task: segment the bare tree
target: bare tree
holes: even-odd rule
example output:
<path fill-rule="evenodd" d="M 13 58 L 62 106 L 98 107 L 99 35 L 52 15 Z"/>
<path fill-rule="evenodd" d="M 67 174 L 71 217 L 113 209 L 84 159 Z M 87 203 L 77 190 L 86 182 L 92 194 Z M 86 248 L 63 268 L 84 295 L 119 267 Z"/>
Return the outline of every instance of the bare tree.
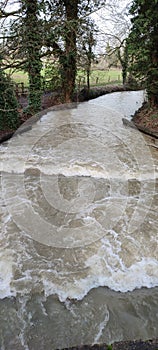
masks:
<path fill-rule="evenodd" d="M 106 57 L 113 57 L 115 61 L 118 60 L 122 68 L 123 83 L 125 83 L 127 78 L 128 58 L 128 49 L 126 40 L 129 34 L 131 25 L 130 21 L 129 12 L 130 5 L 131 1 L 121 0 L 112 0 L 106 2 L 105 8 L 98 12 L 96 20 L 98 23 L 100 30 L 98 38 L 97 36 L 98 48 L 98 52 Z M 108 48 L 109 46 L 108 52 L 106 49 L 108 44 Z"/>

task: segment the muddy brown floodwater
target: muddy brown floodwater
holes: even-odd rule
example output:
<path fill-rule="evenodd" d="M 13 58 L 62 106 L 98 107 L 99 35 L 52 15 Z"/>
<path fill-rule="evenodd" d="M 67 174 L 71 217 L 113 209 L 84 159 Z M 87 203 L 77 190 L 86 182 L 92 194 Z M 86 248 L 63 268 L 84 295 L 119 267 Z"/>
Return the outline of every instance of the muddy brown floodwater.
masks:
<path fill-rule="evenodd" d="M 143 92 L 126 92 L 103 96 L 95 100 L 64 108 L 45 112 L 39 121 L 32 119 L 32 129 L 16 136 L 0 146 L 1 196 L 0 200 L 1 230 L 0 265 L 0 350 L 41 350 L 60 349 L 85 344 L 91 344 L 104 342 L 108 344 L 118 341 L 133 339 L 148 339 L 157 337 L 158 266 L 157 261 L 157 242 L 158 224 L 157 217 L 158 195 L 158 164 L 157 149 L 148 145 L 153 143 L 151 138 L 141 134 L 138 130 L 126 127 L 122 123 L 122 117 L 129 117 L 143 100 Z"/>

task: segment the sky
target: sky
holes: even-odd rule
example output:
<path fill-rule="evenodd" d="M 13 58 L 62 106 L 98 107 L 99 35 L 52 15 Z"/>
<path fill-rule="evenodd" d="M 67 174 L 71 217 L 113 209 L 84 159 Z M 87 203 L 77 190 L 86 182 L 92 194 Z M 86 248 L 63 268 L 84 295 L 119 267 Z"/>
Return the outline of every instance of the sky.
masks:
<path fill-rule="evenodd" d="M 97 41 L 96 52 L 101 54 L 105 53 L 105 48 L 108 41 L 111 46 L 113 46 L 118 45 L 120 41 L 127 37 L 130 29 L 130 19 L 128 15 L 127 16 L 128 10 L 132 2 L 131 0 L 107 0 L 105 8 L 102 9 L 93 14 L 92 17 L 95 21 L 99 29 L 99 34 L 97 37 Z"/>
<path fill-rule="evenodd" d="M 121 39 L 128 35 L 130 24 L 129 18 L 126 14 L 127 12 L 126 7 L 132 3 L 132 0 L 106 0 L 106 6 L 100 10 L 96 12 L 91 15 L 98 27 L 100 33 L 97 37 L 97 45 L 95 51 L 99 54 L 105 53 L 105 48 L 108 41 L 111 45 L 115 45 L 117 41 L 116 37 L 121 38 Z M 8 4 L 5 10 L 9 12 L 18 9 L 18 0 L 0 0 L 0 8 L 4 2 Z"/>

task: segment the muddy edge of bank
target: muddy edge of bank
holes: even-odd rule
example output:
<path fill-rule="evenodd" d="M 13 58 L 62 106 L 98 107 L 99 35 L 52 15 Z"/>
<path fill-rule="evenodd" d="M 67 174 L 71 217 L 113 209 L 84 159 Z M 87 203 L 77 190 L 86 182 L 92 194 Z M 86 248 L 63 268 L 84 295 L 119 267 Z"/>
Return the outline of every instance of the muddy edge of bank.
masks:
<path fill-rule="evenodd" d="M 70 348 L 65 348 L 61 350 L 90 350 L 88 349 L 95 350 L 158 350 L 158 339 L 152 339 L 154 340 L 149 340 L 143 341 L 139 340 L 135 341 L 126 341 L 116 342 L 111 345 L 104 344 L 86 345 L 78 346 Z"/>

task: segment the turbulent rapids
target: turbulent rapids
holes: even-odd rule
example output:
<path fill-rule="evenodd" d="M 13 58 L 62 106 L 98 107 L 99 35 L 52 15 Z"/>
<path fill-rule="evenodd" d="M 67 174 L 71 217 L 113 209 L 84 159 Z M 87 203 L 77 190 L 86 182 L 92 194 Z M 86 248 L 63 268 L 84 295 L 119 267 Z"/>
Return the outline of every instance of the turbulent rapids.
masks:
<path fill-rule="evenodd" d="M 42 349 L 34 342 L 33 328 L 31 340 L 27 340 L 27 331 L 36 325 L 34 318 L 36 312 L 43 328 L 49 322 L 43 319 L 49 316 L 53 323 L 56 312 L 60 315 L 57 328 L 63 328 L 62 320 L 69 312 L 69 326 L 75 319 L 77 332 L 81 333 L 82 320 L 83 315 L 93 314 L 92 307 L 99 307 L 98 314 L 93 313 L 96 320 L 96 332 L 90 331 L 88 341 L 97 341 L 101 339 L 111 341 L 121 339 L 120 330 L 115 338 L 109 324 L 113 318 L 108 303 L 113 299 L 112 308 L 119 299 L 119 305 L 126 300 L 128 306 L 126 312 L 140 301 L 148 306 L 148 314 L 152 314 L 155 307 L 157 291 L 154 287 L 158 286 L 157 243 L 158 224 L 157 219 L 157 162 L 152 156 L 146 141 L 136 129 L 125 128 L 122 123 L 124 108 L 129 98 L 142 101 L 142 91 L 136 94 L 132 93 L 114 94 L 109 96 L 109 108 L 105 107 L 105 96 L 92 101 L 46 112 L 40 120 L 29 120 L 32 129 L 24 133 L 15 135 L 8 143 L 2 145 L 0 150 L 1 164 L 1 222 L 0 275 L 0 294 L 3 312 L 11 312 L 9 301 L 16 300 L 17 308 L 11 307 L 17 318 L 16 327 L 21 329 L 19 341 L 23 349 Z M 53 348 L 74 345 L 75 331 L 66 339 L 59 334 L 59 329 L 55 329 Z M 154 336 L 156 329 L 153 320 L 149 319 L 154 333 L 141 333 L 138 337 Z M 112 95 L 118 105 L 118 111 L 111 109 L 110 100 Z M 142 318 L 144 323 L 146 309 L 144 305 L 143 311 L 139 308 L 139 314 L 144 313 Z M 2 337 L 4 344 L 3 349 L 15 349 L 17 345 L 9 348 L 5 345 L 6 339 Z M 124 324 L 122 337 L 129 338 Z M 141 328 L 140 317 L 135 315 L 136 323 Z M 85 335 L 90 326 L 86 326 L 82 341 L 86 342 Z M 150 288 L 146 295 L 144 289 L 139 293 L 143 287 Z M 73 304 L 73 300 L 80 300 L 79 304 Z M 48 339 L 51 333 L 45 329 Z M 101 320 L 97 320 L 101 311 Z M 56 294 L 61 302 L 55 299 Z M 117 307 L 119 313 L 122 306 Z M 137 332 L 134 325 L 135 337 Z M 43 346 L 47 348 L 46 341 Z M 121 106 L 121 95 L 123 102 Z M 3 318 L 1 328 L 4 323 Z"/>

